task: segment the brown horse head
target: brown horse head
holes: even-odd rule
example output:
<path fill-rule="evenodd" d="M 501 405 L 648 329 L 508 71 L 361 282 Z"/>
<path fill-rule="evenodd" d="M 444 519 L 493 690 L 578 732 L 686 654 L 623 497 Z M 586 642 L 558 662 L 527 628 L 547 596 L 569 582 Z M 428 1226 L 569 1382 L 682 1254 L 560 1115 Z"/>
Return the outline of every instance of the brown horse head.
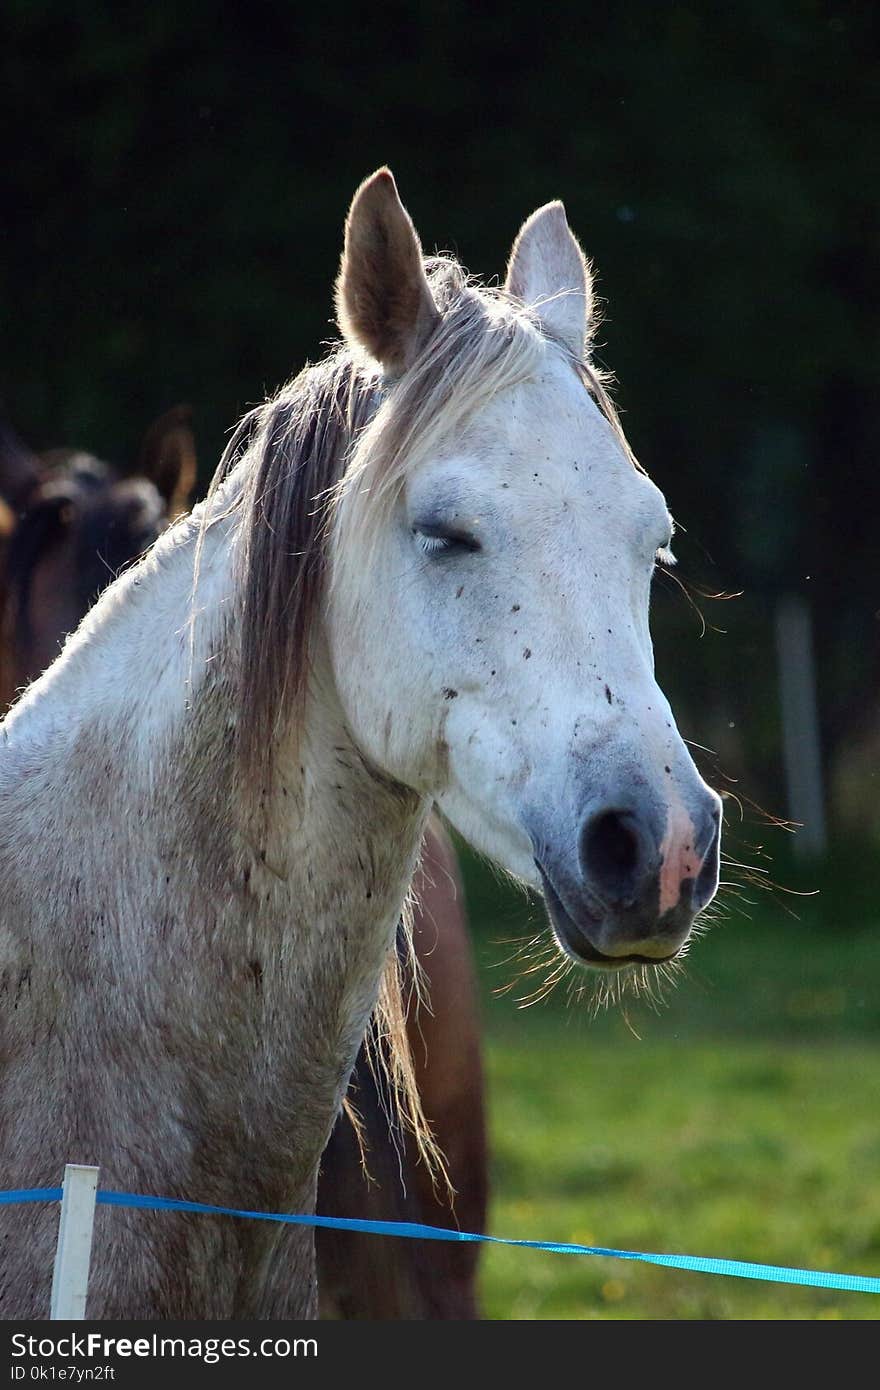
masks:
<path fill-rule="evenodd" d="M 17 689 L 40 673 L 54 659 L 66 635 L 74 630 L 96 597 L 124 567 L 140 555 L 187 505 L 196 475 L 196 456 L 189 409 L 180 405 L 155 421 L 146 434 L 133 472 L 123 473 L 85 452 L 59 448 L 39 455 L 30 451 L 5 422 L 0 423 L 0 535 L 3 539 L 0 572 L 0 709 L 11 703 Z"/>

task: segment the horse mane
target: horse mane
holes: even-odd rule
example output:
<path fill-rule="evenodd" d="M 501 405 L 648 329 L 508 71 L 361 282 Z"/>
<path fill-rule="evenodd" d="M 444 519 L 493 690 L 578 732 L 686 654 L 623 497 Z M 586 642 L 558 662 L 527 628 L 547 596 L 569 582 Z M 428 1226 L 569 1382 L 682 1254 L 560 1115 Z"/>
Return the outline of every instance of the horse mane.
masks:
<path fill-rule="evenodd" d="M 548 334 L 535 313 L 505 291 L 471 282 L 455 259 L 439 257 L 426 262 L 426 273 L 441 319 L 417 360 L 397 381 L 384 381 L 370 362 L 358 359 L 347 345 L 337 346 L 320 364 L 307 366 L 272 398 L 252 409 L 237 426 L 221 459 L 206 501 L 195 561 L 193 617 L 201 547 L 207 528 L 236 512 L 235 562 L 239 636 L 235 639 L 237 768 L 243 804 L 254 808 L 272 785 L 274 754 L 281 736 L 296 738 L 303 726 L 318 617 L 329 587 L 367 572 L 379 537 L 412 468 L 498 392 L 528 379 L 537 370 Z M 388 1074 L 399 1112 L 432 1171 L 446 1173 L 421 1107 L 406 1036 L 398 952 L 391 953 L 374 1019 L 375 1060 Z M 630 454 L 600 371 L 571 357 L 572 364 Z M 408 911 L 404 912 L 402 945 L 419 989 Z"/>
<path fill-rule="evenodd" d="M 344 471 L 349 444 L 370 416 L 377 390 L 377 382 L 340 348 L 318 366 L 308 366 L 277 395 L 242 420 L 222 458 L 217 478 L 221 479 L 244 451 L 246 461 L 239 502 L 240 514 L 235 560 L 241 634 L 237 646 L 237 753 L 242 790 L 272 785 L 272 759 L 280 733 L 302 726 L 318 612 L 323 596 L 327 556 L 325 540 L 329 493 Z"/>

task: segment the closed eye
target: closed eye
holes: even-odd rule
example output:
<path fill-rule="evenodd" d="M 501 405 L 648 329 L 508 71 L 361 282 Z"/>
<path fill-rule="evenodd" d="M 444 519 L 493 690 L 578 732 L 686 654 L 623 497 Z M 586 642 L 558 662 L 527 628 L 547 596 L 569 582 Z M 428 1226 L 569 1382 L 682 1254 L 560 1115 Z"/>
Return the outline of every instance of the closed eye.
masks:
<path fill-rule="evenodd" d="M 412 531 L 419 549 L 427 556 L 431 557 L 454 553 L 479 551 L 481 547 L 479 540 L 472 534 L 441 526 L 424 523 L 413 525 Z"/>

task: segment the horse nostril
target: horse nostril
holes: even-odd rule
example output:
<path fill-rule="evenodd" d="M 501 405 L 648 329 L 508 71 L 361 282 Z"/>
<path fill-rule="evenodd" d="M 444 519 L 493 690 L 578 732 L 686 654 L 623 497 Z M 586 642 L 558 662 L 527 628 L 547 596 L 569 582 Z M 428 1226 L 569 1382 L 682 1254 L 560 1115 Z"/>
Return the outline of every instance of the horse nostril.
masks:
<path fill-rule="evenodd" d="M 632 898 L 640 877 L 642 848 L 636 817 L 630 811 L 604 811 L 589 818 L 582 835 L 581 856 L 583 870 L 601 896 L 616 902 Z"/>
<path fill-rule="evenodd" d="M 716 812 L 715 823 L 715 831 L 694 884 L 693 893 L 694 909 L 699 912 L 709 903 L 717 890 L 719 873 L 720 847 L 720 816 Z"/>

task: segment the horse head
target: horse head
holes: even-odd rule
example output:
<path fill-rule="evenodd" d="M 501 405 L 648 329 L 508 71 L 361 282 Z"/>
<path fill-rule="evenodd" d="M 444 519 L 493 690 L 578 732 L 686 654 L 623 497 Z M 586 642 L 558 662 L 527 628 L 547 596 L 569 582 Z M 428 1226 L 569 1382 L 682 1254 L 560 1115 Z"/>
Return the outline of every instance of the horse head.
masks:
<path fill-rule="evenodd" d="M 593 303 L 589 267 L 557 201 L 529 217 L 515 241 L 503 290 L 492 292 L 469 285 L 454 262 L 426 261 L 389 171 L 381 170 L 361 186 L 350 209 L 338 291 L 339 318 L 350 350 L 376 364 L 379 405 L 357 440 L 338 503 L 329 631 L 335 679 L 354 738 L 376 769 L 436 800 L 452 824 L 478 849 L 544 895 L 557 942 L 570 957 L 600 970 L 667 961 L 683 952 L 695 919 L 718 888 L 720 800 L 699 776 L 656 680 L 648 621 L 653 568 L 668 561 L 673 524 L 663 496 L 634 459 L 589 353 Z"/>

